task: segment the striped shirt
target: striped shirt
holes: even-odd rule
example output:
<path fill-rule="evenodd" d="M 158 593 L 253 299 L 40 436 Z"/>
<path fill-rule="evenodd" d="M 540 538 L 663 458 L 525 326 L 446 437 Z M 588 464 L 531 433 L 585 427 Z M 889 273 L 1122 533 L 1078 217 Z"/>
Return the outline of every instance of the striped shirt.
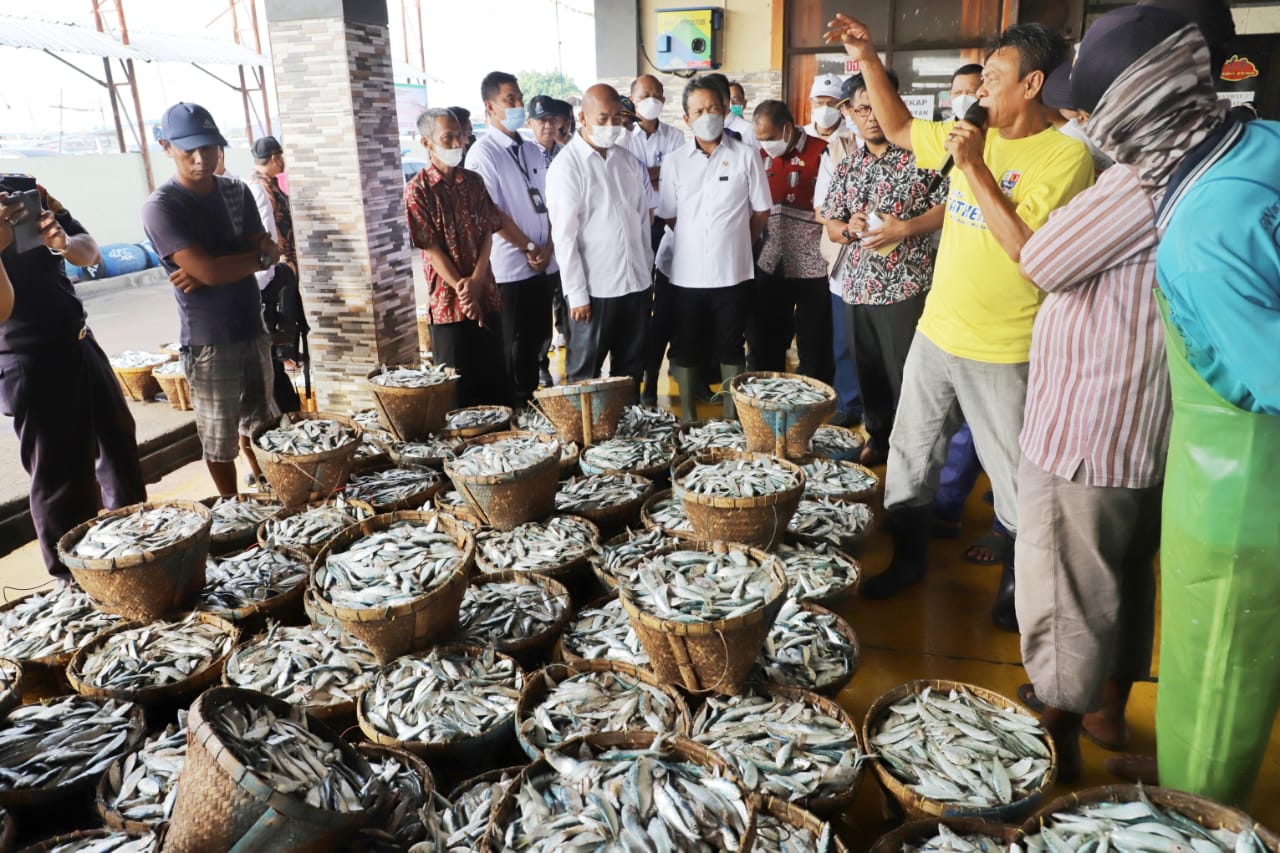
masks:
<path fill-rule="evenodd" d="M 1026 459 L 1047 472 L 1071 480 L 1084 465 L 1084 482 L 1091 486 L 1146 488 L 1162 482 L 1171 414 L 1162 322 L 1153 296 L 1157 237 L 1154 203 L 1131 167 L 1115 166 L 1103 173 L 1096 184 L 1059 209 L 1026 243 L 1020 256 L 1024 274 L 1047 294 L 1034 323 L 1024 424 L 1019 443 Z"/>

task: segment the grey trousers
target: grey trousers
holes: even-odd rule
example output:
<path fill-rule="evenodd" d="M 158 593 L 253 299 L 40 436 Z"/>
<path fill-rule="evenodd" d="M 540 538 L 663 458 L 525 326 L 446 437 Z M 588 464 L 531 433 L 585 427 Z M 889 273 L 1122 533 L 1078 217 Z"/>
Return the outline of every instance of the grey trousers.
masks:
<path fill-rule="evenodd" d="M 1159 546 L 1162 485 L 1139 489 L 1085 485 L 1084 465 L 1072 481 L 1054 475 L 1023 458 L 1019 471 L 1019 534 L 1016 541 L 1016 604 L 1024 665 L 1040 699 L 1057 709 L 1084 714 L 1098 709 L 1104 680 L 1138 681 L 1150 674 L 1154 634 L 1155 578 L 1153 560 Z"/>
<path fill-rule="evenodd" d="M 650 296 L 648 289 L 623 296 L 610 298 L 590 297 L 591 319 L 585 323 L 570 318 L 567 331 L 566 380 L 572 382 L 599 377 L 606 356 L 610 357 L 610 375 L 614 377 L 629 376 L 638 384 L 643 375 Z"/>
<path fill-rule="evenodd" d="M 976 452 L 992 483 L 997 517 L 1011 533 L 1017 532 L 1017 470 L 1020 454 L 1018 441 L 1023 421 L 1028 363 L 992 364 L 949 355 L 917 331 L 907 357 L 896 418 L 890 438 L 885 485 L 885 507 L 890 510 L 931 505 L 946 458 L 950 439 L 966 419 L 972 431 Z"/>

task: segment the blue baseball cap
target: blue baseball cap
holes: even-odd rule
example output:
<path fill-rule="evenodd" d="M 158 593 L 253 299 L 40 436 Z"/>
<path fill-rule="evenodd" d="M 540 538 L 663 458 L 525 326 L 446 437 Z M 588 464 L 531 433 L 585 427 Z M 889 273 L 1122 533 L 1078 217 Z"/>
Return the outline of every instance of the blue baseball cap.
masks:
<path fill-rule="evenodd" d="M 165 140 L 184 151 L 189 151 L 209 145 L 227 146 L 227 142 L 218 129 L 210 113 L 204 108 L 196 104 L 181 102 L 169 108 L 162 118 L 159 131 L 160 139 Z"/>

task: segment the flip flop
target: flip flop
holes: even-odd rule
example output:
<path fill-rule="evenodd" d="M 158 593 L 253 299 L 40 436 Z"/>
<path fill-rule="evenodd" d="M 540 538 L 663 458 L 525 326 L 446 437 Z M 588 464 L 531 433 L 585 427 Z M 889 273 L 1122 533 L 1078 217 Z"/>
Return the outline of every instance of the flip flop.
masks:
<path fill-rule="evenodd" d="M 1017 699 L 1028 708 L 1037 714 L 1043 712 L 1046 706 L 1036 695 L 1032 684 L 1025 683 L 1018 686 L 1016 690 Z"/>
<path fill-rule="evenodd" d="M 1083 737 L 1098 747 L 1107 751 L 1122 753 L 1129 747 L 1131 740 L 1131 734 L 1126 732 L 1125 737 L 1119 742 L 1103 740 L 1092 732 L 1082 723 L 1080 731 Z M 1018 686 L 1016 693 L 1017 699 L 1035 713 L 1042 713 L 1046 706 L 1036 695 L 1032 684 L 1025 683 Z"/>
<path fill-rule="evenodd" d="M 977 565 L 997 565 L 1003 562 L 1004 555 L 1010 544 L 1009 536 L 989 532 L 965 549 L 962 558 L 966 562 Z M 993 556 L 991 559 L 981 559 L 973 555 L 974 550 L 984 548 L 992 552 Z"/>

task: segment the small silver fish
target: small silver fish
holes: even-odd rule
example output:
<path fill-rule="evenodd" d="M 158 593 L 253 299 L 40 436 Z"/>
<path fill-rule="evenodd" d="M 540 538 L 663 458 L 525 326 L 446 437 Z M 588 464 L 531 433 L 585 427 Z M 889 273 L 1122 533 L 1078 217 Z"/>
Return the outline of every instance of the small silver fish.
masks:
<path fill-rule="evenodd" d="M 159 365 L 170 361 L 169 355 L 165 354 L 131 350 L 127 350 L 109 358 L 109 362 L 112 367 L 128 369 Z"/>
<path fill-rule="evenodd" d="M 735 389 L 744 396 L 768 402 L 784 402 L 793 406 L 809 406 L 819 404 L 829 399 L 830 395 L 797 378 L 767 377 L 750 377 L 736 384 Z"/>
<path fill-rule="evenodd" d="M 309 455 L 333 450 L 355 440 L 355 433 L 340 422 L 329 418 L 302 419 L 292 422 L 284 415 L 279 427 L 265 431 L 256 441 L 257 447 L 270 453 L 289 456 Z"/>
<path fill-rule="evenodd" d="M 354 701 L 370 684 L 379 667 L 376 657 L 363 643 L 334 626 L 316 626 L 284 627 L 270 622 L 264 636 L 236 648 L 226 663 L 225 678 L 228 684 L 258 691 L 309 709 L 323 708 Z"/>
<path fill-rule="evenodd" d="M 323 565 L 315 569 L 316 592 L 335 606 L 356 609 L 387 607 L 415 599 L 442 585 L 454 575 L 463 558 L 463 553 L 452 536 L 439 529 L 438 519 L 434 517 L 427 521 L 401 521 L 356 540 L 339 551 L 330 551 Z"/>
<path fill-rule="evenodd" d="M 643 437 L 615 438 L 587 447 L 581 452 L 580 463 L 586 473 L 601 473 L 610 471 L 627 472 L 636 472 L 670 465 L 674 457 L 674 444 L 660 439 Z"/>
<path fill-rule="evenodd" d="M 597 532 L 587 521 L 573 516 L 554 516 L 544 522 L 528 522 L 508 531 L 484 531 L 476 535 L 477 560 L 483 571 L 537 571 L 557 568 L 592 553 L 598 542 Z"/>
<path fill-rule="evenodd" d="M 423 468 L 388 468 L 383 470 L 365 474 L 354 474 L 349 478 L 346 493 L 350 498 L 371 504 L 375 509 L 382 510 L 406 499 L 425 492 L 440 481 L 441 475 L 434 470 Z"/>
<path fill-rule="evenodd" d="M 541 440 L 531 435 L 499 439 L 485 444 L 472 445 L 464 450 L 455 460 L 446 462 L 446 471 L 452 477 L 459 475 L 471 477 L 485 476 L 520 471 L 533 467 L 549 457 L 558 456 L 559 450 L 558 442 Z"/>
<path fill-rule="evenodd" d="M 289 554 L 254 546 L 233 556 L 218 558 L 210 557 L 206 564 L 206 580 L 195 609 L 219 614 L 235 610 L 279 596 L 306 581 L 309 569 L 307 563 Z"/>
<path fill-rule="evenodd" d="M 667 535 L 662 529 L 654 528 L 642 532 L 628 531 L 622 541 L 613 542 L 599 546 L 592 560 L 597 569 L 615 580 L 624 579 L 634 582 L 636 571 L 641 563 L 658 553 L 680 548 L 681 540 Z"/>
<path fill-rule="evenodd" d="M 799 485 L 799 480 L 793 472 L 766 458 L 729 459 L 710 463 L 697 463 L 680 480 L 678 485 L 687 491 L 701 495 L 738 498 L 768 495 L 794 488 Z"/>
<path fill-rule="evenodd" d="M 160 849 L 158 836 L 149 833 L 140 835 L 121 830 L 99 830 L 90 832 L 76 839 L 43 848 L 48 853 L 154 853 Z"/>
<path fill-rule="evenodd" d="M 492 407 L 483 406 L 459 409 L 449 412 L 446 417 L 445 430 L 464 430 L 482 427 L 492 427 L 508 422 L 510 415 L 510 411 L 502 407 Z"/>
<path fill-rule="evenodd" d="M 600 606 L 583 609 L 570 624 L 560 640 L 565 650 L 582 658 L 592 660 L 596 659 L 615 660 L 641 667 L 647 667 L 651 661 L 635 633 L 629 617 L 620 600 L 615 598 Z"/>
<path fill-rule="evenodd" d="M 818 458 L 810 461 L 802 466 L 806 476 L 805 496 L 838 499 L 874 488 L 878 485 L 878 477 L 871 471 L 853 462 L 831 459 Z"/>
<path fill-rule="evenodd" d="M 847 678 L 855 664 L 855 650 L 841 629 L 841 620 L 833 613 L 821 613 L 803 609 L 795 599 L 789 597 L 784 603 L 766 639 L 764 648 L 753 669 L 753 677 L 772 684 L 795 687 L 813 691 L 821 691 L 839 684 Z"/>
<path fill-rule="evenodd" d="M 492 644 L 501 650 L 510 643 L 535 637 L 549 630 L 563 617 L 569 605 L 567 597 L 554 595 L 536 583 L 494 582 L 469 585 L 461 605 L 457 635 L 462 640 L 483 645 Z"/>
<path fill-rule="evenodd" d="M 99 633 L 118 625 L 123 621 L 121 617 L 98 610 L 89 596 L 72 583 L 59 580 L 51 589 L 30 594 L 12 608 L 0 614 L 0 655 L 21 661 L 39 659 L 75 652 Z"/>
<path fill-rule="evenodd" d="M 434 815 L 431 809 L 430 792 L 426 787 L 427 783 L 415 768 L 393 754 L 385 754 L 380 758 L 368 757 L 373 774 L 389 791 L 388 815 L 381 821 L 380 826 L 364 828 L 345 848 L 352 853 L 369 853 L 373 851 L 402 851 L 434 834 Z"/>
<path fill-rule="evenodd" d="M 1007 848 L 1007 844 L 1001 839 L 978 833 L 958 833 L 952 830 L 946 824 L 938 823 L 937 834 L 929 838 L 909 841 L 902 847 L 902 853 L 1003 853 Z"/>
<path fill-rule="evenodd" d="M 680 448 L 683 453 L 696 453 L 714 449 L 729 449 L 745 451 L 747 447 L 745 433 L 739 421 L 713 419 L 700 424 L 687 426 L 680 436 Z"/>
<path fill-rule="evenodd" d="M 549 692 L 519 725 L 521 732 L 528 742 L 540 749 L 556 746 L 573 737 L 607 731 L 641 731 L 664 732 L 675 730 L 683 708 L 667 693 L 633 676 L 619 672 L 586 672 L 573 675 L 558 682 L 545 671 L 537 676 L 544 679 Z"/>
<path fill-rule="evenodd" d="M 91 525 L 85 534 L 70 550 L 74 555 L 87 559 L 114 559 L 137 555 L 169 546 L 195 535 L 206 523 L 198 513 L 176 506 L 158 506 L 123 515 L 104 518 Z"/>
<path fill-rule="evenodd" d="M 644 496 L 651 487 L 651 483 L 646 479 L 632 474 L 615 472 L 584 476 L 562 484 L 555 498 L 556 512 L 575 513 L 584 510 L 601 510 L 635 501 Z"/>
<path fill-rule="evenodd" d="M 851 547 L 856 541 L 871 525 L 873 518 L 872 512 L 868 506 L 862 503 L 839 501 L 824 497 L 816 498 L 803 496 L 788 526 L 788 532 L 814 540 L 821 540 L 840 549 Z"/>
<path fill-rule="evenodd" d="M 217 536 L 256 530 L 263 522 L 279 513 L 282 505 L 277 501 L 268 500 L 244 499 L 237 497 L 219 497 L 210 508 L 212 519 L 210 535 Z"/>
<path fill-rule="evenodd" d="M 391 368 L 382 364 L 379 373 L 371 377 L 370 381 L 378 386 L 403 388 L 423 388 L 441 384 L 453 376 L 453 371 L 443 366 L 423 362 L 418 368 L 402 367 Z"/>
<path fill-rule="evenodd" d="M 755 853 L 828 853 L 834 848 L 832 842 L 832 832 L 829 824 L 824 823 L 821 830 L 815 832 L 809 827 L 783 822 L 765 812 L 757 812 L 756 823 L 756 833 L 751 849 Z"/>
<path fill-rule="evenodd" d="M 708 622 L 734 618 L 761 608 L 784 592 L 785 586 L 766 568 L 742 550 L 728 550 L 724 553 L 689 550 L 673 550 L 653 557 L 637 566 L 634 578 L 620 578 L 620 591 L 640 609 L 663 619 L 686 622 Z"/>
<path fill-rule="evenodd" d="M 66 785 L 98 775 L 130 749 L 142 734 L 140 721 L 135 722 L 132 716 L 134 704 L 126 702 L 92 700 L 77 695 L 44 705 L 35 704 L 22 706 L 10 712 L 0 733 L 0 791 L 9 792 Z"/>
<path fill-rule="evenodd" d="M 655 439 L 671 444 L 675 443 L 680 421 L 674 414 L 663 409 L 633 405 L 625 407 L 619 421 L 614 436 L 618 438 L 646 438 Z"/>
<path fill-rule="evenodd" d="M 520 768 L 516 768 L 512 771 L 500 773 L 496 779 L 481 781 L 454 793 L 451 802 L 438 795 L 435 810 L 437 814 L 436 842 L 424 842 L 412 848 L 410 853 L 471 853 L 480 847 L 480 842 L 488 828 L 492 810 L 518 775 Z"/>
<path fill-rule="evenodd" d="M 404 442 L 392 442 L 388 444 L 389 450 L 398 454 L 401 461 L 419 465 L 434 464 L 446 460 L 455 458 L 457 452 L 461 445 L 461 441 L 441 438 L 430 438 L 422 441 Z"/>
<path fill-rule="evenodd" d="M 113 764 L 108 774 L 105 789 L 105 803 L 126 819 L 154 826 L 169 820 L 177 794 L 176 783 L 185 763 L 187 749 L 186 710 L 179 709 L 177 727 L 171 724 L 162 732 L 148 739 L 141 749 L 126 756 L 122 762 Z"/>
<path fill-rule="evenodd" d="M 303 512 L 267 520 L 264 529 L 264 538 L 267 545 L 274 548 L 298 548 L 314 552 L 330 539 L 347 527 L 369 517 L 369 510 L 353 504 L 339 496 L 328 502 L 308 509 Z"/>
<path fill-rule="evenodd" d="M 1039 832 L 1024 837 L 1021 844 L 1011 845 L 1010 850 L 1044 853 L 1061 850 L 1155 850 L 1180 853 L 1264 853 L 1268 849 L 1254 829 L 1238 832 L 1223 828 L 1209 829 L 1197 821 L 1170 808 L 1154 804 L 1139 785 L 1137 800 L 1129 802 L 1102 802 L 1083 805 L 1041 819 Z"/>
<path fill-rule="evenodd" d="M 184 376 L 185 372 L 181 361 L 169 361 L 154 368 L 152 372 L 154 376 Z"/>
<path fill-rule="evenodd" d="M 858 582 L 860 571 L 858 564 L 824 544 L 813 547 L 802 545 L 781 544 L 773 551 L 783 562 L 790 584 L 790 595 L 799 601 L 818 600 L 852 587 Z"/>
<path fill-rule="evenodd" d="M 118 691 L 130 691 L 176 683 L 196 675 L 227 655 L 233 647 L 233 637 L 217 625 L 201 621 L 193 613 L 178 621 L 160 621 L 120 631 L 95 644 L 80 662 L 76 677 L 93 687 Z"/>

